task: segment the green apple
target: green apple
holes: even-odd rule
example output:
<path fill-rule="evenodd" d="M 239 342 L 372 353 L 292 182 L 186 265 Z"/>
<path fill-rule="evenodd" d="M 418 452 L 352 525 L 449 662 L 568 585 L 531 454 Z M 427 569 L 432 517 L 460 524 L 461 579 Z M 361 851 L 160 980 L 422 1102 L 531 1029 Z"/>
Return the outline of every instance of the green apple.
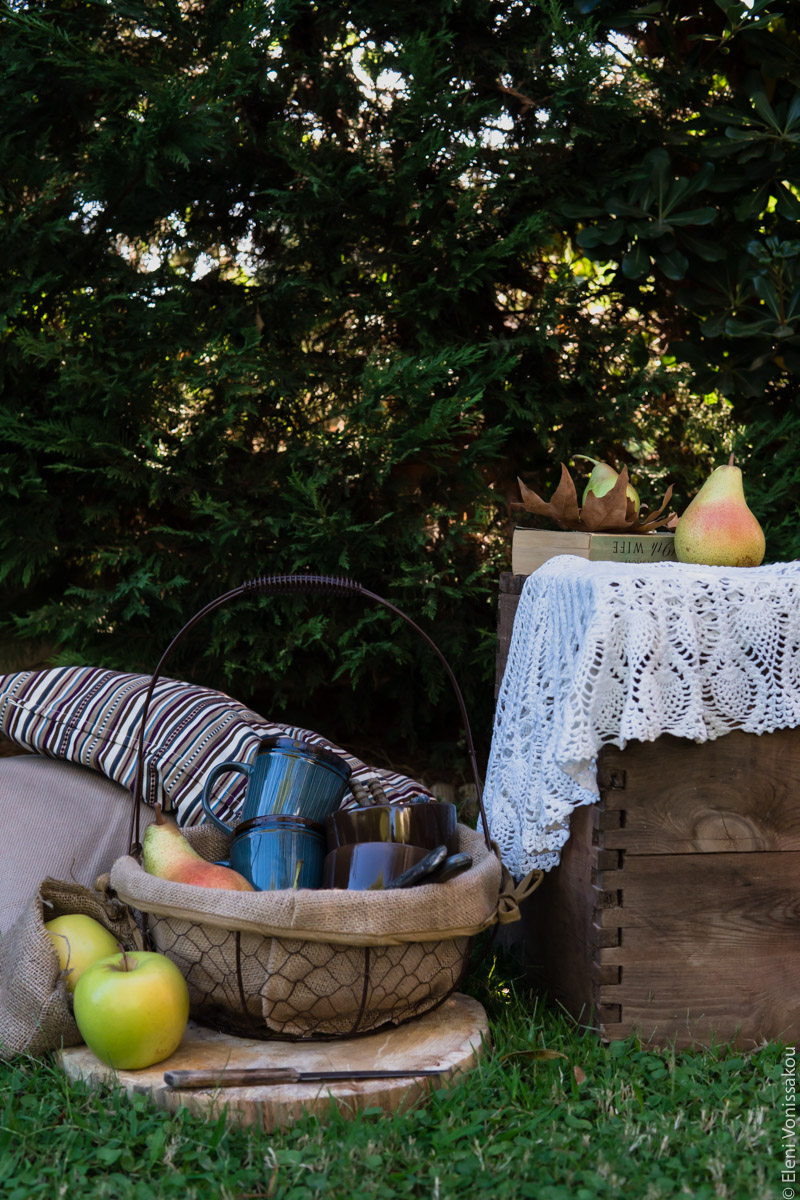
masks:
<path fill-rule="evenodd" d="M 62 971 L 68 971 L 66 986 L 73 993 L 82 973 L 95 962 L 111 955 L 119 949 L 117 939 L 97 921 L 85 914 L 67 914 L 46 922 L 44 927 L 50 936 L 58 953 Z"/>
<path fill-rule="evenodd" d="M 125 951 L 101 960 L 86 970 L 79 981 L 74 994 L 74 1016 L 83 1039 L 100 1061 L 118 1070 L 135 1070 L 145 1068 L 168 1058 L 177 1048 L 183 1036 L 189 1016 L 189 995 L 187 985 L 177 966 L 163 954 L 153 952 Z"/>

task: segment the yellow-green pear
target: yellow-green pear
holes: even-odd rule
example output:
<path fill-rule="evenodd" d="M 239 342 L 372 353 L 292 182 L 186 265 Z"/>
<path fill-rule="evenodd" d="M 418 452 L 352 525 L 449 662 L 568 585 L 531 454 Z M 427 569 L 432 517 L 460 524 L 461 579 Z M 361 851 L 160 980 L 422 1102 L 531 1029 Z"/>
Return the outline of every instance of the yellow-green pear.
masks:
<path fill-rule="evenodd" d="M 255 890 L 250 882 L 237 872 L 222 865 L 208 862 L 199 855 L 180 831 L 176 823 L 165 819 L 162 814 L 161 805 L 155 805 L 156 819 L 145 831 L 142 843 L 142 864 L 145 872 L 171 881 L 206 887 L 242 891 L 251 891 Z"/>
<path fill-rule="evenodd" d="M 741 469 L 735 465 L 732 453 L 728 464 L 715 469 L 681 516 L 676 527 L 674 544 L 677 559 L 682 562 L 716 566 L 745 567 L 757 566 L 762 562 L 765 551 L 765 538 L 762 528 L 746 503 Z"/>
<path fill-rule="evenodd" d="M 591 493 L 599 498 L 608 493 L 614 486 L 619 474 L 609 465 L 585 455 L 575 455 L 574 458 L 581 458 L 592 463 L 593 468 L 582 497 L 582 504 L 586 504 L 587 496 Z M 641 506 L 641 502 L 638 493 L 629 482 L 626 488 L 626 496 L 633 504 L 637 514 Z"/>

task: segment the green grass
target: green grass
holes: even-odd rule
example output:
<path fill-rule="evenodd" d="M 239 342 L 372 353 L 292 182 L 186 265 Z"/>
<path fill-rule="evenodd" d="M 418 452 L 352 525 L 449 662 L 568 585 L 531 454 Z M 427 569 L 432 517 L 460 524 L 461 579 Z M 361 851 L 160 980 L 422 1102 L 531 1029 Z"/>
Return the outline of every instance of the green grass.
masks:
<path fill-rule="evenodd" d="M 158 1110 L 145 1098 L 70 1086 L 51 1062 L 26 1060 L 0 1065 L 0 1197 L 5 1200 L 63 1197 L 85 1200 L 173 1197 L 189 1200 L 296 1200 L 401 1197 L 450 1200 L 481 1196 L 544 1200 L 651 1200 L 680 1196 L 766 1200 L 781 1197 L 782 1047 L 773 1043 L 746 1054 L 721 1046 L 690 1053 L 653 1049 L 632 1039 L 606 1047 L 523 987 L 502 980 L 502 968 L 493 967 L 488 979 L 474 979 L 469 989 L 488 1007 L 494 1047 L 481 1066 L 413 1112 L 391 1116 L 372 1110 L 346 1121 L 332 1109 L 324 1119 L 308 1116 L 288 1131 L 271 1134 Z"/>

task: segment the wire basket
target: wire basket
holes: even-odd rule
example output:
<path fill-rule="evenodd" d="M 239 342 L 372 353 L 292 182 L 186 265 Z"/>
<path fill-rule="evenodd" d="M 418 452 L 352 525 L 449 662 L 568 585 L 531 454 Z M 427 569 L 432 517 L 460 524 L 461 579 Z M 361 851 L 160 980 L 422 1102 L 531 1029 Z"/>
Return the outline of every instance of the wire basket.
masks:
<path fill-rule="evenodd" d="M 462 693 L 446 660 L 429 636 L 398 608 L 348 578 L 313 575 L 274 575 L 255 578 L 212 601 L 186 623 L 161 656 L 145 698 L 140 729 L 129 855 L 117 861 L 111 871 L 110 887 L 136 914 L 151 945 L 177 963 L 188 984 L 193 1017 L 208 1026 L 247 1037 L 313 1040 L 352 1036 L 415 1019 L 442 1003 L 458 986 L 467 968 L 473 936 L 497 922 L 518 916 L 514 890 L 489 837 L 473 740 Z M 459 824 L 459 847 L 473 855 L 473 868 L 448 882 L 392 891 L 360 892 L 309 889 L 243 893 L 184 885 L 147 874 L 140 865 L 139 815 L 143 789 L 147 714 L 153 692 L 169 655 L 187 632 L 211 611 L 239 597 L 253 594 L 301 591 L 366 598 L 378 603 L 412 626 L 438 656 L 454 689 L 461 714 L 483 822 L 483 834 Z M 213 827 L 199 826 L 182 831 L 199 853 L 210 861 L 225 855 L 229 839 Z"/>

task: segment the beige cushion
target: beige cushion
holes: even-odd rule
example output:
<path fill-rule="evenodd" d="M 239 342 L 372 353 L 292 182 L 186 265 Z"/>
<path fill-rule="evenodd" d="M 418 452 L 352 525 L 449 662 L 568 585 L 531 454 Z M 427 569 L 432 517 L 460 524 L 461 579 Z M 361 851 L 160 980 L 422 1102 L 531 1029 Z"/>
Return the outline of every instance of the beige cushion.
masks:
<path fill-rule="evenodd" d="M 132 804 L 130 791 L 93 770 L 62 761 L 31 755 L 0 758 L 0 933 L 6 932 L 35 897 L 39 884 L 47 875 L 91 887 L 97 875 L 109 870 L 115 859 L 127 853 Z M 142 805 L 142 829 L 153 819 L 153 810 Z"/>

